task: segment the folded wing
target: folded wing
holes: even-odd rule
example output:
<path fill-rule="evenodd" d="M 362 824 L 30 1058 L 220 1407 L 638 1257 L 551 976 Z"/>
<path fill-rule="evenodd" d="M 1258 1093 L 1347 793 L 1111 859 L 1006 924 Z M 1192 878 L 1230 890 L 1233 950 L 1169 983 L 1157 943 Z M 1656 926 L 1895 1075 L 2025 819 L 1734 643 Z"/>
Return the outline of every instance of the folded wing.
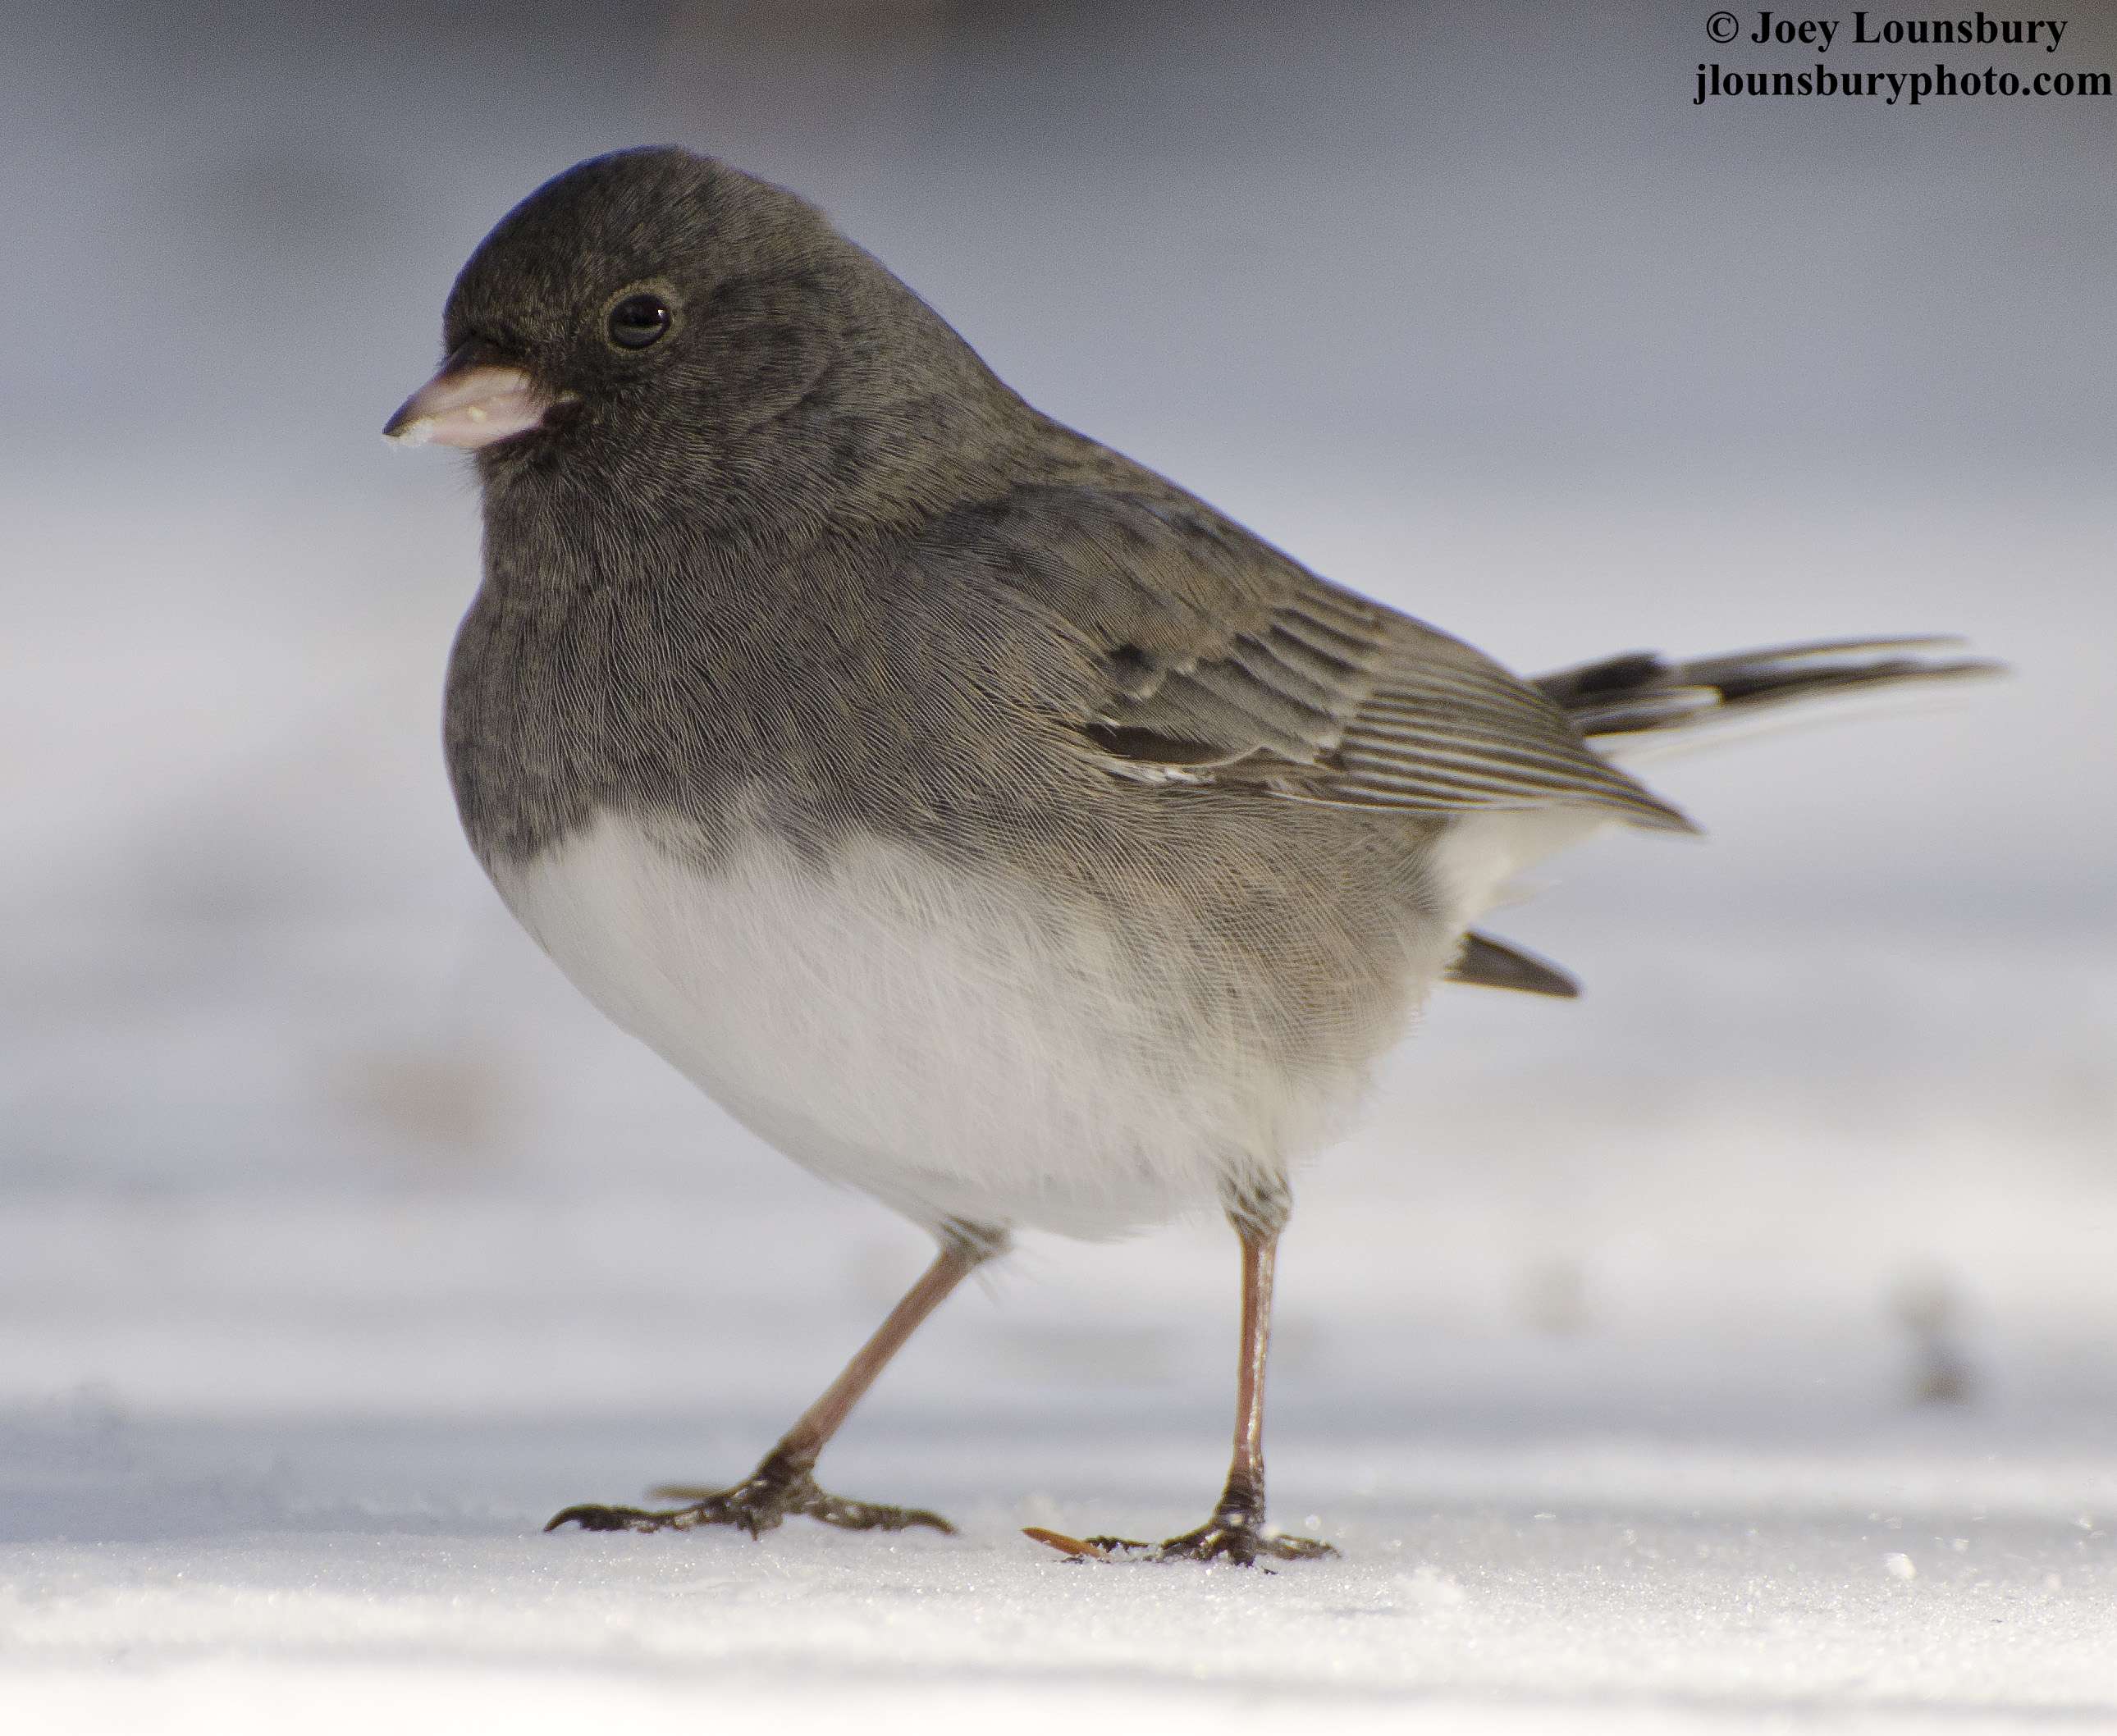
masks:
<path fill-rule="evenodd" d="M 1023 487 L 951 521 L 944 532 L 994 578 L 1026 593 L 1070 629 L 1095 673 L 1078 699 L 1080 734 L 1113 775 L 1157 782 L 1245 784 L 1296 801 L 1437 814 L 1573 805 L 1601 809 L 1642 827 L 1690 830 L 1682 815 L 1589 747 L 1559 702 L 1457 639 L 1323 580 L 1179 490 L 1058 485 Z"/>

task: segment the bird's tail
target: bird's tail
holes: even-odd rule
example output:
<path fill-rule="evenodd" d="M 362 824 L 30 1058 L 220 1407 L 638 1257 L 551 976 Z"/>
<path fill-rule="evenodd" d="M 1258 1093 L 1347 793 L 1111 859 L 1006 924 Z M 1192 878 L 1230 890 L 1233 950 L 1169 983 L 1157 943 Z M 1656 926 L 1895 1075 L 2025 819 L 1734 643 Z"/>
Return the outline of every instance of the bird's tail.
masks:
<path fill-rule="evenodd" d="M 1710 739 L 1716 725 L 1738 725 L 1806 701 L 1850 698 L 2002 673 L 2003 664 L 1954 653 L 1962 641 L 1944 636 L 1820 642 L 1681 661 L 1644 652 L 1624 654 L 1534 678 L 1534 684 L 1563 709 L 1577 729 L 1612 757 L 1633 758 L 1667 742 L 1677 747 Z M 1451 980 L 1549 996 L 1570 997 L 1578 993 L 1578 984 L 1561 968 L 1487 933 L 1471 932 L 1448 974 Z"/>
<path fill-rule="evenodd" d="M 1622 753 L 1631 743 L 1616 738 L 1649 738 L 1750 720 L 1782 707 L 1820 698 L 1838 698 L 2001 673 L 2004 665 L 1957 653 L 1959 638 L 1930 636 L 1819 642 L 1677 661 L 1647 652 L 1627 653 L 1536 677 L 1534 684 L 1562 707 L 1578 729 L 1605 751 Z"/>

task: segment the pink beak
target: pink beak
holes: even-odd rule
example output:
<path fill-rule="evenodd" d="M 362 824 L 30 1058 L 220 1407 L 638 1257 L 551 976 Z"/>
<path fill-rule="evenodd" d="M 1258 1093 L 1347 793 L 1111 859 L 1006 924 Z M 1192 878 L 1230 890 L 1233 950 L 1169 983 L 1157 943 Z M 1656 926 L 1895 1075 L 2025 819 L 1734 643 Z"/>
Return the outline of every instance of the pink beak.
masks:
<path fill-rule="evenodd" d="M 385 437 L 408 447 L 434 444 L 472 450 L 533 430 L 557 401 L 517 367 L 490 363 L 459 365 L 453 359 L 399 408 L 384 426 Z"/>

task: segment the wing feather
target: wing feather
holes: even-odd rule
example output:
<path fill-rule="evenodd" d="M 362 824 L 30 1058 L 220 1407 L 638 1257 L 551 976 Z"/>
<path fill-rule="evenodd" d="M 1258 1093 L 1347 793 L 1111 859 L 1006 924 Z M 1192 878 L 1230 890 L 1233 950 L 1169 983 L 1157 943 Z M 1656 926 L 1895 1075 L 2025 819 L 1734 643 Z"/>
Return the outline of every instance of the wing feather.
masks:
<path fill-rule="evenodd" d="M 1128 467 L 1128 489 L 1097 480 L 1023 486 L 948 524 L 944 534 L 975 553 L 976 566 L 1040 605 L 1085 656 L 1072 721 L 1086 749 L 1104 757 L 1114 775 L 1153 784 L 1240 783 L 1297 801 L 1434 813 L 1575 805 L 1602 808 L 1640 827 L 1690 830 L 1686 819 L 1589 747 L 1560 702 L 1457 639 L 1322 579 L 1174 487 Z"/>

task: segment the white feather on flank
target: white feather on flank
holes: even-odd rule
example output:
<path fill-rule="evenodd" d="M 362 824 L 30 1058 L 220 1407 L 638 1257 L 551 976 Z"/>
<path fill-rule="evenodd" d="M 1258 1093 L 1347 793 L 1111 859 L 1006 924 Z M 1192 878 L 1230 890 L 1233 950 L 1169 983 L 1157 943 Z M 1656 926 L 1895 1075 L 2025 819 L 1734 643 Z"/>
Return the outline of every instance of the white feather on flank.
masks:
<path fill-rule="evenodd" d="M 1625 823 L 1622 817 L 1607 809 L 1567 807 L 1524 810 L 1492 810 L 1464 815 L 1441 836 L 1435 848 L 1432 870 L 1448 896 L 1456 929 L 1467 928 L 1496 906 L 1529 896 L 1535 889 L 1518 884 L 1520 874 L 1605 829 Z"/>
<path fill-rule="evenodd" d="M 876 839 L 860 841 L 820 868 L 759 837 L 709 877 L 686 860 L 676 839 L 634 819 L 608 813 L 529 863 L 499 866 L 495 882 L 519 920 L 593 1002 L 786 1154 L 824 1177 L 856 1187 L 929 1227 L 949 1218 L 1103 1237 L 1218 1203 L 1225 1186 L 1263 1177 L 1318 1148 L 1353 1109 L 1364 1083 L 1363 1057 L 1304 1077 L 1269 1064 L 1222 1007 L 1176 1006 L 1165 985 L 1119 937 L 1087 923 L 1063 924 L 1045 904 Z M 1447 950 L 1437 933 L 1433 973 Z"/>

